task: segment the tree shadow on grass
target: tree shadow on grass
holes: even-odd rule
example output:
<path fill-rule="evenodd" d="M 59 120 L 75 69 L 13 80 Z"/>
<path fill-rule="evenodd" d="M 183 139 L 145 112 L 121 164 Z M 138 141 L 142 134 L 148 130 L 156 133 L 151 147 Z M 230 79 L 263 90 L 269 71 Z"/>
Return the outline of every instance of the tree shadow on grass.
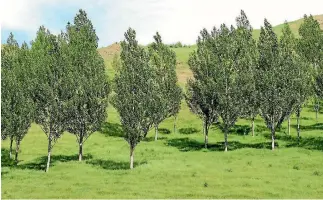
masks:
<path fill-rule="evenodd" d="M 155 141 L 155 137 L 153 136 L 149 137 L 146 137 L 142 139 L 142 141 L 147 142 Z M 163 140 L 167 139 L 167 137 L 158 137 L 158 140 Z"/>
<path fill-rule="evenodd" d="M 245 135 L 249 135 L 249 134 L 251 131 L 251 126 L 249 125 L 235 125 L 229 130 L 229 134 Z M 217 123 L 219 124 L 214 125 L 212 129 L 219 129 L 223 132 L 224 132 L 224 128 L 223 124 Z"/>
<path fill-rule="evenodd" d="M 15 163 L 14 159 L 10 159 L 9 154 L 9 149 L 3 148 L 1 148 L 1 167 L 10 167 L 16 165 L 16 161 Z M 14 152 L 13 153 L 14 155 Z"/>
<path fill-rule="evenodd" d="M 47 161 L 47 156 L 43 156 L 38 158 L 32 162 L 20 165 L 18 164 L 11 166 L 11 167 L 19 169 L 23 169 L 40 170 L 44 170 L 46 169 Z M 54 166 L 57 162 L 63 162 L 76 161 L 78 160 L 78 156 L 77 154 L 75 155 L 68 155 L 70 156 L 62 155 L 52 155 L 51 158 L 50 162 L 50 166 Z M 87 155 L 83 155 L 82 159 L 84 160 L 88 160 L 93 158 L 94 157 L 90 154 L 85 154 Z"/>
<path fill-rule="evenodd" d="M 158 133 L 165 134 L 169 134 L 172 132 L 168 129 L 164 128 L 158 128 Z"/>
<path fill-rule="evenodd" d="M 93 166 L 98 166 L 104 169 L 109 170 L 125 170 L 130 169 L 130 163 L 128 162 L 123 162 L 121 161 L 117 162 L 110 160 L 104 160 L 99 159 L 95 160 L 91 160 L 86 162 L 88 164 L 95 165 Z M 134 167 L 145 164 L 147 164 L 147 161 L 144 161 L 140 162 L 134 162 Z"/>
<path fill-rule="evenodd" d="M 323 130 L 323 123 L 314 123 L 316 124 L 308 125 L 300 125 L 300 130 L 309 130 L 307 131 L 314 130 Z M 297 125 L 292 125 L 290 126 L 294 128 L 297 129 Z"/>
<path fill-rule="evenodd" d="M 193 151 L 197 151 L 203 149 L 204 149 L 204 143 L 193 139 L 187 138 L 179 138 L 175 139 L 167 140 L 166 145 L 175 147 L 184 152 Z M 267 149 L 271 149 L 271 142 L 264 142 L 260 143 L 250 144 L 241 143 L 237 141 L 229 141 L 228 144 L 228 150 L 230 151 L 245 148 Z M 211 151 L 224 151 L 224 142 L 218 142 L 214 144 L 210 143 L 209 143 L 207 149 Z M 275 146 L 277 147 L 279 146 L 277 142 L 275 142 Z"/>
<path fill-rule="evenodd" d="M 181 128 L 178 130 L 180 134 L 184 134 L 188 135 L 189 134 L 193 134 L 199 132 L 199 130 L 195 128 L 190 128 L 192 127 L 188 128 Z"/>
<path fill-rule="evenodd" d="M 116 123 L 112 123 L 106 122 L 102 125 L 100 132 L 106 136 L 120 137 L 124 137 L 124 133 L 121 125 Z"/>
<path fill-rule="evenodd" d="M 297 137 L 285 136 L 281 136 L 281 138 L 280 139 L 285 141 L 287 142 L 286 147 L 297 147 L 304 148 L 310 150 L 316 150 L 323 151 L 323 137 L 301 137 L 299 140 Z"/>

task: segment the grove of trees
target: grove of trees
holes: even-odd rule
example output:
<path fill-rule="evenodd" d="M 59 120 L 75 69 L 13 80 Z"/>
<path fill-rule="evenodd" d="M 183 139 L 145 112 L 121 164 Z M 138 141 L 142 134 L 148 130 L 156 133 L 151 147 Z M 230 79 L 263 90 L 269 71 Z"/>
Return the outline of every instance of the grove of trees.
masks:
<path fill-rule="evenodd" d="M 299 38 L 295 37 L 287 22 L 283 27 L 281 37 L 277 36 L 269 22 L 265 18 L 258 41 L 253 38 L 253 29 L 244 11 L 236 18 L 236 25 L 215 27 L 210 31 L 203 29 L 197 39 L 197 49 L 190 54 L 188 64 L 194 76 L 187 81 L 185 92 L 179 87 L 176 72 L 176 54 L 169 46 L 163 43 L 161 35 L 157 32 L 152 43 L 146 48 L 138 44 L 135 30 L 129 28 L 124 35 L 125 39 L 121 43 L 122 53 L 114 56 L 112 65 L 117 74 L 111 83 L 108 79 L 104 62 L 98 51 L 98 39 L 94 26 L 84 10 L 79 10 L 72 23 L 67 23 L 65 30 L 56 36 L 42 25 L 37 32 L 36 37 L 29 47 L 26 42 L 19 46 L 12 33 L 1 50 L 1 114 L 1 138 L 10 140 L 10 158 L 12 158 L 13 145 L 14 141 L 16 145 L 15 161 L 18 162 L 18 155 L 21 142 L 33 122 L 38 124 L 47 136 L 47 163 L 46 172 L 49 171 L 51 155 L 54 145 L 65 131 L 75 135 L 78 145 L 79 162 L 82 160 L 83 146 L 92 133 L 100 130 L 103 122 L 107 121 L 107 108 L 109 101 L 118 112 L 124 135 L 124 139 L 128 142 L 130 151 L 130 168 L 134 168 L 134 154 L 136 146 L 145 138 L 151 129 L 155 128 L 155 140 L 158 140 L 158 128 L 161 122 L 170 117 L 174 118 L 174 133 L 176 133 L 176 119 L 181 107 L 183 97 L 192 112 L 203 121 L 205 148 L 208 147 L 209 128 L 216 122 L 221 128 L 224 135 L 224 152 L 230 149 L 228 134 L 239 118 L 251 119 L 252 135 L 254 137 L 254 120 L 258 115 L 262 117 L 271 135 L 272 150 L 275 150 L 275 138 L 277 129 L 287 120 L 289 130 L 291 114 L 295 114 L 297 118 L 297 134 L 300 141 L 300 119 L 302 108 L 307 101 L 314 100 L 314 107 L 317 117 L 319 109 L 319 103 L 323 98 L 323 33 L 318 22 L 311 16 L 304 16 L 304 20 L 299 29 Z"/>

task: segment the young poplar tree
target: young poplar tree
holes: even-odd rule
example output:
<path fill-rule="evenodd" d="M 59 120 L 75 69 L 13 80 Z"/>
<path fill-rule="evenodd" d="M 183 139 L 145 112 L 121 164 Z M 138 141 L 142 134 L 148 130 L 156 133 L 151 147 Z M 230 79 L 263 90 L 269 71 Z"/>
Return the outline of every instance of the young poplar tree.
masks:
<path fill-rule="evenodd" d="M 193 78 L 189 79 L 186 86 L 187 88 L 186 92 L 185 97 L 186 102 L 192 112 L 198 115 L 203 121 L 204 129 L 205 144 L 205 148 L 207 148 L 208 142 L 208 130 L 211 125 L 218 117 L 217 109 L 219 104 L 216 91 L 214 87 L 215 83 L 214 77 L 215 77 L 216 70 L 212 61 L 212 40 L 211 36 L 205 28 L 201 32 L 201 36 L 198 37 L 197 44 L 197 50 L 190 54 L 188 63 L 191 70 L 193 74 Z"/>
<path fill-rule="evenodd" d="M 79 161 L 82 161 L 83 149 L 83 145 L 92 133 L 100 129 L 102 123 L 106 120 L 107 114 L 106 110 L 108 101 L 109 87 L 108 82 L 108 78 L 105 72 L 105 66 L 102 58 L 97 51 L 98 43 L 98 38 L 95 32 L 94 28 L 85 11 L 80 10 L 74 20 L 74 25 L 67 25 L 67 36 L 68 40 L 67 49 L 67 53 L 70 66 L 73 70 L 69 69 L 73 82 L 67 86 L 69 89 L 66 98 L 67 103 L 65 109 L 64 108 L 65 116 L 66 130 L 75 135 L 79 146 Z"/>
<path fill-rule="evenodd" d="M 48 155 L 46 171 L 48 173 L 50 162 L 50 158 L 53 146 L 64 130 L 63 94 L 65 93 L 66 87 L 63 83 L 68 86 L 70 80 L 70 76 L 65 76 L 67 70 L 65 67 L 66 65 L 63 61 L 62 53 L 59 42 L 61 41 L 56 36 L 51 34 L 44 26 L 41 26 L 34 41 L 32 42 L 31 51 L 33 70 L 34 88 L 33 99 L 35 103 L 36 110 L 35 111 L 35 120 L 40 126 L 46 135 L 48 140 Z"/>
<path fill-rule="evenodd" d="M 10 141 L 9 157 L 12 158 L 12 148 L 14 140 L 14 136 L 13 127 L 11 112 L 12 104 L 12 95 L 11 90 L 14 86 L 15 81 L 15 77 L 13 72 L 15 67 L 17 66 L 19 51 L 19 46 L 12 33 L 11 32 L 7 40 L 7 44 L 1 48 L 1 74 L 2 72 L 1 81 L 2 79 L 1 88 L 1 136 L 3 140 L 9 137 Z"/>
<path fill-rule="evenodd" d="M 13 139 L 16 143 L 15 161 L 18 162 L 18 155 L 20 148 L 20 144 L 22 140 L 27 133 L 33 119 L 33 103 L 30 94 L 30 83 L 28 74 L 29 66 L 28 46 L 24 42 L 20 50 L 17 43 L 14 39 L 12 32 L 8 38 L 7 45 L 2 50 L 2 80 L 1 89 L 2 93 L 1 104 L 1 124 L 2 138 L 5 139 L 8 135 L 10 139 L 10 159 L 12 156 L 12 149 Z"/>
<path fill-rule="evenodd" d="M 256 43 L 252 36 L 253 30 L 247 17 L 245 12 L 242 9 L 240 15 L 236 19 L 237 28 L 235 31 L 235 35 L 236 47 L 237 51 L 235 56 L 236 60 L 236 65 L 240 68 L 244 69 L 244 71 L 238 70 L 241 72 L 245 72 L 244 75 L 248 84 L 244 86 L 247 87 L 244 91 L 245 92 L 244 97 L 244 101 L 241 101 L 240 107 L 242 112 L 241 111 L 241 116 L 251 118 L 252 123 L 251 124 L 252 136 L 254 136 L 254 126 L 255 128 L 254 122 L 255 118 L 259 113 L 259 103 L 255 86 L 255 71 L 257 64 L 257 53 Z"/>
<path fill-rule="evenodd" d="M 322 33 L 321 31 L 319 22 L 312 17 L 314 16 L 310 15 L 311 16 L 304 15 L 304 21 L 301 25 L 299 29 L 299 32 L 300 38 L 298 42 L 298 51 L 301 56 L 310 64 L 313 66 L 314 70 L 314 76 L 316 76 L 319 70 L 319 66 L 323 59 L 322 48 L 323 50 L 323 44 L 321 41 L 321 37 Z M 319 103 L 317 95 L 314 97 L 315 101 L 314 109 L 316 113 L 316 120 L 317 122 L 319 107 Z"/>
<path fill-rule="evenodd" d="M 242 116 L 248 101 L 249 94 L 254 83 L 249 80 L 253 78 L 252 69 L 249 60 L 244 57 L 248 56 L 247 48 L 239 42 L 239 32 L 231 26 L 230 30 L 225 24 L 222 24 L 219 30 L 214 29 L 212 33 L 215 38 L 215 42 L 216 50 L 214 51 L 214 57 L 213 61 L 215 64 L 216 72 L 214 77 L 216 81 L 214 87 L 217 93 L 219 104 L 217 111 L 222 120 L 223 124 L 225 151 L 228 151 L 228 133 L 231 127 L 232 128 L 239 117 Z"/>
<path fill-rule="evenodd" d="M 119 113 L 121 119 L 121 123 L 125 134 L 125 140 L 129 143 L 130 149 L 130 169 L 133 169 L 134 153 L 135 148 L 144 136 L 144 130 L 149 122 L 150 121 L 145 119 L 150 116 L 151 111 L 147 105 L 151 105 L 151 98 L 150 93 L 155 85 L 154 80 L 154 73 L 149 62 L 149 55 L 144 48 L 139 45 L 136 39 L 136 33 L 134 29 L 129 28 L 125 34 L 125 40 L 121 44 L 122 49 L 121 54 L 121 66 L 115 77 L 114 90 L 115 94 L 112 98 L 112 103 Z"/>
<path fill-rule="evenodd" d="M 295 111 L 297 118 L 297 134 L 300 139 L 300 117 L 302 106 L 307 99 L 311 95 L 312 89 L 312 71 L 304 61 L 298 56 L 296 52 L 296 48 L 297 42 L 287 22 L 285 22 L 279 44 L 280 46 L 281 66 L 284 66 L 284 71 L 288 74 L 284 74 L 289 78 L 285 80 L 289 88 L 286 92 L 289 92 L 289 97 L 287 100 L 287 106 L 285 111 L 289 121 L 289 119 L 291 114 Z M 287 130 L 290 130 L 289 126 Z M 281 119 L 282 121 L 285 119 Z M 287 124 L 290 125 L 290 123 Z"/>
<path fill-rule="evenodd" d="M 155 80 L 158 87 L 155 86 L 152 98 L 154 99 L 154 103 L 151 117 L 153 121 L 155 128 L 155 141 L 158 137 L 158 125 L 165 119 L 170 116 L 177 114 L 181 99 L 179 98 L 181 94 L 181 88 L 177 85 L 176 66 L 176 56 L 175 52 L 171 50 L 168 46 L 162 43 L 162 39 L 158 32 L 157 32 L 153 39 L 155 40 L 149 47 L 150 61 L 155 73 L 156 73 Z"/>
<path fill-rule="evenodd" d="M 260 103 L 260 107 L 261 115 L 265 122 L 267 126 L 271 131 L 272 145 L 272 151 L 275 147 L 275 134 L 277 127 L 279 127 L 285 118 L 289 114 L 286 111 L 288 107 L 290 102 L 288 101 L 290 93 L 290 90 L 294 89 L 289 87 L 287 79 L 290 79 L 289 74 L 290 67 L 287 67 L 281 63 L 281 58 L 279 45 L 277 37 L 275 33 L 273 32 L 271 24 L 265 19 L 264 22 L 264 27 L 261 27 L 260 37 L 258 42 L 259 58 L 259 64 L 256 70 L 256 87 Z"/>

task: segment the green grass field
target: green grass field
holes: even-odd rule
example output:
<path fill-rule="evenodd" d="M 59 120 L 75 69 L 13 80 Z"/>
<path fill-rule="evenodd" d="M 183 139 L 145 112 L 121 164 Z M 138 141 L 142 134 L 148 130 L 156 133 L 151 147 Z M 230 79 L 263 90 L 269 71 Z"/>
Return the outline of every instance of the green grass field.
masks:
<path fill-rule="evenodd" d="M 190 112 L 184 101 L 177 122 L 177 133 L 173 133 L 173 118 L 167 119 L 160 125 L 158 141 L 154 141 L 154 133 L 152 129 L 147 138 L 138 145 L 135 150 L 135 166 L 134 170 L 129 170 L 129 145 L 123 138 L 118 114 L 112 106 L 108 108 L 108 118 L 101 131 L 93 134 L 84 144 L 84 161 L 78 162 L 78 147 L 75 136 L 66 133 L 59 139 L 52 152 L 52 160 L 49 173 L 44 172 L 47 159 L 47 138 L 38 125 L 33 124 L 28 133 L 22 142 L 18 165 L 14 165 L 8 158 L 9 140 L 2 141 L 1 167 L 2 183 L 2 198 L 108 198 L 323 198 L 323 112 L 319 113 L 319 118 L 316 123 L 313 108 L 310 104 L 303 109 L 301 121 L 301 140 L 298 144 L 296 137 L 296 118 L 292 116 L 291 136 L 287 136 L 287 122 L 283 124 L 282 129 L 277 133 L 276 150 L 272 151 L 269 133 L 260 117 L 255 120 L 255 137 L 250 136 L 250 120 L 240 119 L 229 135 L 229 152 L 223 152 L 223 134 L 216 124 L 210 127 L 208 150 L 204 149 L 204 137 L 202 131 L 202 121 Z M 177 56 L 177 73 L 180 85 L 184 88 L 187 78 L 193 76 L 187 65 L 188 55 L 197 47 L 193 46 L 189 48 L 173 48 Z M 99 50 L 105 61 L 110 79 L 114 76 L 114 72 L 110 64 L 113 55 L 121 49 L 115 44 L 112 48 Z"/>
<path fill-rule="evenodd" d="M 109 106 L 109 117 L 101 132 L 94 133 L 84 145 L 84 161 L 79 162 L 77 156 L 78 148 L 75 136 L 65 133 L 58 141 L 53 150 L 51 167 L 49 173 L 44 172 L 47 155 L 47 143 L 46 136 L 37 125 L 33 124 L 27 135 L 22 142 L 18 166 L 12 166 L 8 160 L 9 141 L 2 141 L 2 198 L 323 198 L 323 112 L 319 116 L 319 123 L 315 123 L 315 114 L 310 106 L 303 110 L 301 122 L 302 138 L 299 145 L 296 139 L 295 118 L 292 118 L 292 128 L 291 137 L 286 135 L 286 122 L 277 136 L 277 147 L 275 151 L 270 150 L 270 134 L 259 117 L 256 121 L 256 134 L 253 138 L 248 132 L 250 122 L 246 120 L 240 120 L 229 136 L 229 152 L 223 152 L 223 135 L 220 129 L 215 126 L 211 126 L 209 140 L 210 146 L 208 150 L 204 150 L 203 135 L 201 130 L 202 122 L 190 112 L 184 103 L 178 118 L 178 132 L 173 134 L 173 119 L 167 119 L 160 125 L 160 139 L 155 143 L 153 131 L 149 133 L 147 140 L 140 142 L 135 151 L 135 170 L 129 170 L 129 147 L 126 141 L 121 137 L 122 133 L 117 112 Z"/>

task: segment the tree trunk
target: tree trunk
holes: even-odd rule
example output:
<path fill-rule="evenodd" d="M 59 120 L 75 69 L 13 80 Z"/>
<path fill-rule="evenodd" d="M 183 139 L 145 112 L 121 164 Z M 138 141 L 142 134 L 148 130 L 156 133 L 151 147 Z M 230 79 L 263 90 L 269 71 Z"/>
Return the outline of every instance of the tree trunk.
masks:
<path fill-rule="evenodd" d="M 134 149 L 131 145 L 130 147 L 130 169 L 133 169 L 134 159 Z"/>
<path fill-rule="evenodd" d="M 298 110 L 297 113 L 297 136 L 299 140 L 300 138 L 300 110 Z"/>
<path fill-rule="evenodd" d="M 155 141 L 159 140 L 158 139 L 158 125 L 156 125 L 155 128 Z"/>
<path fill-rule="evenodd" d="M 79 161 L 82 161 L 83 154 L 83 150 L 82 143 L 80 143 L 79 146 Z"/>
<path fill-rule="evenodd" d="M 254 138 L 254 116 L 252 119 L 252 135 Z"/>
<path fill-rule="evenodd" d="M 52 142 L 51 131 L 49 132 L 48 141 L 48 156 L 47 163 L 46 172 L 50 171 L 49 170 L 50 161 L 51 151 L 52 143 L 51 145 Z"/>
<path fill-rule="evenodd" d="M 208 122 L 204 121 L 204 127 L 203 127 L 205 139 L 205 149 L 207 149 L 208 143 L 208 132 L 207 123 Z"/>
<path fill-rule="evenodd" d="M 176 134 L 176 124 L 177 116 L 175 114 L 174 119 L 174 134 Z"/>
<path fill-rule="evenodd" d="M 228 147 L 227 134 L 228 131 L 226 127 L 225 130 L 224 136 L 225 142 L 225 150 L 223 151 L 227 152 L 228 151 Z"/>
<path fill-rule="evenodd" d="M 16 150 L 15 157 L 15 161 L 18 162 L 18 156 L 20 145 L 20 140 L 17 140 L 16 143 Z"/>
<path fill-rule="evenodd" d="M 290 135 L 290 117 L 288 117 L 288 135 Z"/>
<path fill-rule="evenodd" d="M 83 143 L 83 134 L 80 135 L 79 146 L 79 161 L 82 161 L 83 151 L 83 145 L 82 147 Z"/>
<path fill-rule="evenodd" d="M 272 150 L 276 149 L 275 148 L 275 132 L 274 125 L 273 123 L 271 129 L 272 143 Z"/>
<path fill-rule="evenodd" d="M 11 136 L 10 139 L 10 145 L 9 154 L 9 158 L 12 159 L 12 150 L 13 140 L 13 136 Z"/>

